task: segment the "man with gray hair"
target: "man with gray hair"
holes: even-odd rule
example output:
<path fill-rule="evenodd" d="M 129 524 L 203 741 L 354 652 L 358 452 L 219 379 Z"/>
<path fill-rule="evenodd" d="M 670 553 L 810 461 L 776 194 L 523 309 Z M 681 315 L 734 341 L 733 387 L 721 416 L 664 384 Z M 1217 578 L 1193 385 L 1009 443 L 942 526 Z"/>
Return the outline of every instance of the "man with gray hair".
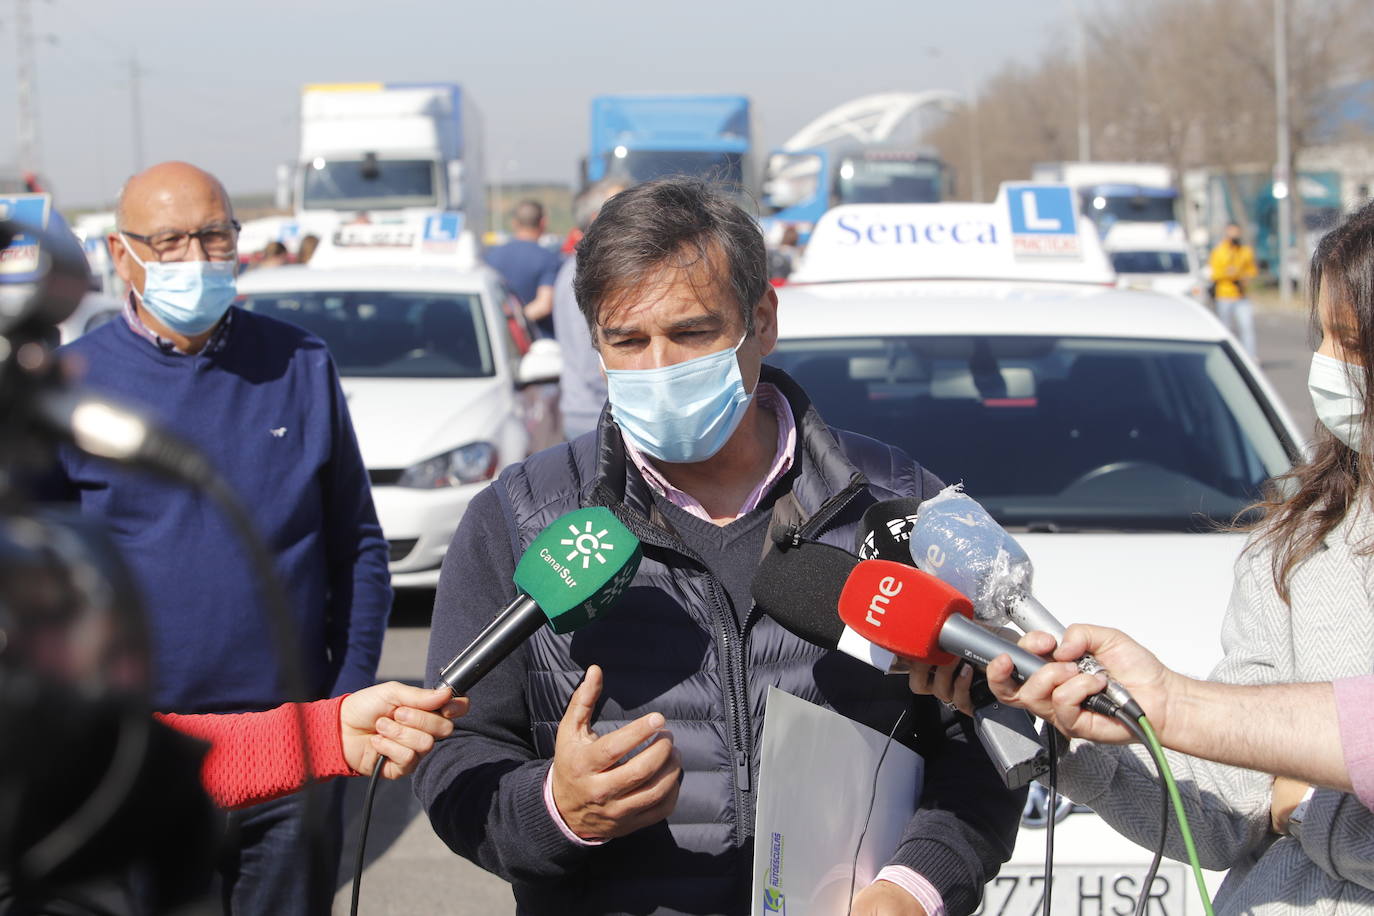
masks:
<path fill-rule="evenodd" d="M 543 337 L 552 337 L 554 332 L 552 315 L 554 282 L 559 266 L 559 256 L 539 243 L 546 229 L 546 217 L 543 205 L 534 200 L 524 200 L 517 204 L 510 216 L 512 238 L 508 243 L 488 249 L 485 256 L 487 263 L 501 274 L 507 285 L 523 305 L 526 318 L 535 323 Z"/>
<path fill-rule="evenodd" d="M 764 552 L 780 537 L 812 539 L 850 550 L 864 511 L 882 498 L 934 496 L 943 484 L 891 445 L 830 428 L 790 376 L 762 362 L 777 342 L 778 299 L 767 278 L 765 246 L 757 223 L 722 192 L 694 178 L 643 183 L 608 200 L 577 250 L 576 296 L 608 379 L 608 401 L 595 433 L 548 449 L 512 466 L 469 504 L 445 558 L 434 609 L 427 670 L 434 674 L 514 598 L 515 561 L 548 523 L 579 506 L 606 505 L 642 540 L 643 560 L 618 606 L 603 620 L 564 636 L 543 628 L 472 688 L 472 711 L 418 769 L 414 785 L 437 833 L 452 849 L 512 883 L 520 914 L 749 914 L 754 818 L 766 696 L 772 686 L 857 719 L 915 748 L 926 760 L 921 802 L 886 866 L 854 899 L 855 916 L 965 916 L 977 907 L 983 888 L 1010 855 L 1025 792 L 1006 791 L 966 721 L 930 697 L 912 696 L 903 681 L 796 637 L 755 608 L 750 591 Z"/>

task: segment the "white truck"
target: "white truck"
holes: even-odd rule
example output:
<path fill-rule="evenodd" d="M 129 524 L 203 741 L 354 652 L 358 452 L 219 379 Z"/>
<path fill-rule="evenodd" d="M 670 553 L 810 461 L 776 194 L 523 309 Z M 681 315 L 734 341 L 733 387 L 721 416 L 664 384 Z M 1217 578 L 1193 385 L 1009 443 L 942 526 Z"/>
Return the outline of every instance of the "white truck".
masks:
<path fill-rule="evenodd" d="M 1032 171 L 1032 182 L 1066 184 L 1075 190 L 1079 199 L 1081 212 L 1095 223 L 1103 237 L 1117 222 L 1177 224 L 1178 181 L 1174 170 L 1168 165 L 1156 163 L 1066 161 L 1035 164 Z"/>
<path fill-rule="evenodd" d="M 437 213 L 460 214 L 462 230 L 480 238 L 486 227 L 485 177 L 481 120 L 468 95 L 459 85 L 451 83 L 339 83 L 305 85 L 301 101 L 301 143 L 297 162 L 278 168 L 278 207 L 293 210 L 293 217 L 282 221 L 277 235 L 291 247 L 307 234 L 325 237 L 350 224 L 402 224 L 412 226 Z"/>

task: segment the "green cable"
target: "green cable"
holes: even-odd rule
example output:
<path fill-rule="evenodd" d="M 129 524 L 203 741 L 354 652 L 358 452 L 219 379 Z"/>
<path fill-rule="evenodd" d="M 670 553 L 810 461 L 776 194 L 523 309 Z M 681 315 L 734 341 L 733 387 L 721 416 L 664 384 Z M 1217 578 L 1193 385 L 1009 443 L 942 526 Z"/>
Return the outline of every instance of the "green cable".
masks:
<path fill-rule="evenodd" d="M 1137 719 L 1148 740 L 1148 746 L 1155 759 L 1172 801 L 1181 834 L 1205 913 L 1209 916 L 1215 916 L 1203 875 L 1194 840 L 1186 816 L 1182 800 L 1162 747 L 1146 716 L 1142 715 Z"/>

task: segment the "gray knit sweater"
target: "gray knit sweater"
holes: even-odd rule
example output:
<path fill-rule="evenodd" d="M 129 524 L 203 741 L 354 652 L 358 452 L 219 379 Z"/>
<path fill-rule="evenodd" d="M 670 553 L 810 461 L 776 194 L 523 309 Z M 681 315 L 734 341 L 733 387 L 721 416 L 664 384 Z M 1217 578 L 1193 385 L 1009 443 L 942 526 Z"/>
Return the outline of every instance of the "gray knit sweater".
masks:
<path fill-rule="evenodd" d="M 1269 830 L 1272 776 L 1209 762 L 1170 752 L 1169 761 L 1179 785 L 1204 868 L 1231 869 L 1215 900 L 1217 916 L 1289 914 L 1369 914 L 1374 911 L 1374 815 L 1352 794 L 1323 789 L 1316 791 L 1296 837 L 1275 838 Z M 1241 684 L 1323 681 L 1374 672 L 1374 558 L 1356 555 L 1356 547 L 1374 537 L 1374 522 L 1368 512 L 1346 519 L 1326 537 L 1326 547 L 1300 565 L 1291 580 L 1292 608 L 1282 602 L 1273 585 L 1268 551 L 1248 549 L 1236 563 L 1234 589 L 1222 628 L 1223 661 L 1212 671 L 1212 680 Z M 1060 769 L 1059 788 L 1077 802 L 1090 806 L 1120 833 L 1151 849 L 1158 839 L 1158 792 L 1154 770 L 1144 748 L 1103 746 L 1075 740 Z M 1166 855 L 1187 861 L 1178 831 L 1173 824 Z"/>

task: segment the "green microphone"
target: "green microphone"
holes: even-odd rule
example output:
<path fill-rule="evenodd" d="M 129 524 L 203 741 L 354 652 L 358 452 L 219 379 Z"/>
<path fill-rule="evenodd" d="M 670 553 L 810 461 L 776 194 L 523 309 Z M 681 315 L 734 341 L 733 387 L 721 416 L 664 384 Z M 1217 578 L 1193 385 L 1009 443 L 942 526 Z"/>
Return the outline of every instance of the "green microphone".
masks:
<path fill-rule="evenodd" d="M 641 543 L 606 507 L 588 507 L 561 516 L 539 534 L 522 555 L 513 578 L 520 593 L 484 630 L 441 671 L 439 680 L 457 696 L 464 695 L 481 678 L 547 622 L 553 633 L 564 634 L 583 626 L 611 607 L 623 594 L 636 573 L 642 556 Z"/>

